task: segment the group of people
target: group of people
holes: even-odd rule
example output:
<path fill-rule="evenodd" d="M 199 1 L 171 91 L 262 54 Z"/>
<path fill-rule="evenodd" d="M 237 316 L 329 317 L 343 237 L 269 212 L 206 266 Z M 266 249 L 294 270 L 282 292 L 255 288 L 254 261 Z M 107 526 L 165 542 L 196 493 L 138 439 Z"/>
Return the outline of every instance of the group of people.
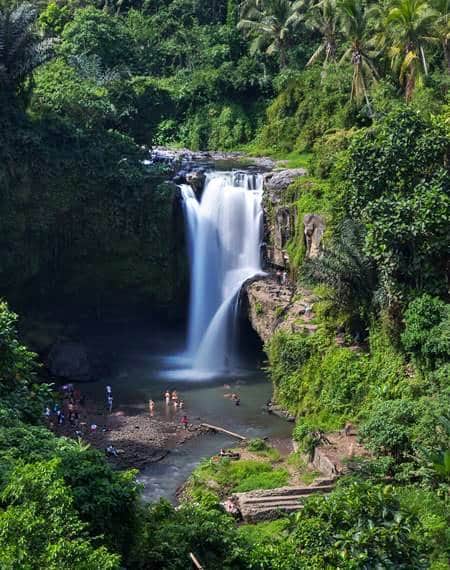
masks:
<path fill-rule="evenodd" d="M 171 391 L 167 388 L 163 395 L 163 399 L 167 408 L 169 406 L 172 404 L 175 410 L 181 409 L 180 410 L 184 409 L 185 405 L 184 401 L 180 399 L 178 394 L 176 390 Z M 149 412 L 151 417 L 153 417 L 156 405 L 154 399 L 149 399 Z M 187 429 L 189 424 L 187 416 L 184 413 L 180 421 L 183 427 L 183 429 Z"/>
<path fill-rule="evenodd" d="M 57 425 L 61 426 L 65 425 L 66 419 L 66 415 L 69 422 L 72 426 L 76 425 L 79 419 L 79 406 L 83 406 L 85 402 L 85 397 L 81 393 L 79 389 L 74 389 L 73 384 L 66 384 L 62 386 L 62 404 L 55 402 L 46 406 L 44 410 L 44 415 L 52 426 L 55 417 Z"/>
<path fill-rule="evenodd" d="M 170 405 L 172 403 L 175 409 L 183 409 L 185 404 L 184 405 L 184 401 L 180 399 L 176 390 L 174 390 L 171 392 L 167 389 L 164 394 L 164 398 L 166 405 Z"/>

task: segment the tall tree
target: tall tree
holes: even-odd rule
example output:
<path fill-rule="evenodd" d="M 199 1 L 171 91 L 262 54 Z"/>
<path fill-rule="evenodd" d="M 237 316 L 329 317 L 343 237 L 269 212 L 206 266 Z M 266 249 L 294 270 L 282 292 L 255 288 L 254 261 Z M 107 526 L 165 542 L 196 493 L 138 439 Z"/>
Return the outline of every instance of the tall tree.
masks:
<path fill-rule="evenodd" d="M 37 11 L 30 3 L 24 3 L 14 8 L 4 8 L 0 10 L 0 89 L 8 98 L 17 95 L 26 98 L 30 91 L 31 79 L 34 70 L 51 57 L 51 40 L 41 38 L 37 33 L 35 25 L 37 17 Z"/>
<path fill-rule="evenodd" d="M 431 6 L 434 13 L 434 18 L 431 35 L 432 35 L 432 40 L 438 41 L 442 46 L 446 68 L 448 73 L 450 73 L 450 16 L 449 12 L 450 4 L 450 0 L 431 0 Z"/>
<path fill-rule="evenodd" d="M 300 12 L 298 7 L 298 3 L 294 3 L 288 0 L 248 0 L 241 5 L 241 19 L 238 24 L 238 28 L 242 30 L 251 37 L 254 38 L 251 47 L 251 52 L 263 51 L 269 55 L 278 54 L 280 67 L 285 67 L 287 63 L 287 50 L 290 40 L 292 32 L 301 20 Z"/>
<path fill-rule="evenodd" d="M 428 74 L 428 66 L 425 53 L 425 45 L 430 39 L 432 32 L 432 24 L 436 17 L 427 0 L 393 0 L 392 5 L 387 14 L 386 21 L 386 38 L 388 42 L 392 68 L 398 71 L 400 83 L 404 86 L 406 100 L 410 100 L 415 87 L 418 83 L 422 82 L 423 76 Z"/>
<path fill-rule="evenodd" d="M 375 78 L 377 74 L 373 61 L 375 53 L 370 41 L 369 14 L 369 10 L 366 4 L 361 0 L 338 0 L 337 6 L 339 14 L 340 25 L 342 34 L 349 44 L 340 61 L 350 61 L 353 66 L 353 78 L 352 83 L 351 98 L 359 102 L 365 100 L 370 113 L 371 109 L 368 93 L 368 83 Z"/>
<path fill-rule="evenodd" d="M 336 7 L 336 0 L 322 0 L 312 6 L 305 21 L 307 27 L 321 35 L 322 40 L 319 46 L 315 51 L 307 63 L 307 65 L 313 64 L 320 58 L 324 57 L 324 66 L 336 60 L 338 25 L 338 19 Z"/>

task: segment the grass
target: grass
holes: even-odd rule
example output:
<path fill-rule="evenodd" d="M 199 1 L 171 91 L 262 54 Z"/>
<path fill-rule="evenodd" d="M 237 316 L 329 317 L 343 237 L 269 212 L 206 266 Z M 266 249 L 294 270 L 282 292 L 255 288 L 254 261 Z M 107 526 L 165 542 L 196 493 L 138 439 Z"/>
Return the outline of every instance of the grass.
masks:
<path fill-rule="evenodd" d="M 289 524 L 289 520 L 286 518 L 281 518 L 276 520 L 254 524 L 243 525 L 239 527 L 239 533 L 244 539 L 246 543 L 254 544 L 271 543 L 279 541 L 284 539 L 286 530 Z"/>
<path fill-rule="evenodd" d="M 268 459 L 272 462 L 276 462 L 280 461 L 281 457 L 280 453 L 277 449 L 270 446 L 266 444 L 263 440 L 259 438 L 255 438 L 248 443 L 247 450 L 261 457 L 264 457 Z"/>
<path fill-rule="evenodd" d="M 207 491 L 209 497 L 211 493 L 225 495 L 235 492 L 243 492 L 258 489 L 269 489 L 287 485 L 289 480 L 289 474 L 286 469 L 274 468 L 270 462 L 254 460 L 245 460 L 233 461 L 225 458 L 216 461 L 210 460 L 201 464 L 194 472 L 190 479 L 188 492 L 191 496 L 201 500 Z"/>
<path fill-rule="evenodd" d="M 293 151 L 289 152 L 275 151 L 269 148 L 264 148 L 254 144 L 250 144 L 238 149 L 248 154 L 246 155 L 257 157 L 268 157 L 276 161 L 282 162 L 278 166 L 286 168 L 308 168 L 313 153 Z"/>
<path fill-rule="evenodd" d="M 296 151 L 293 151 L 287 154 L 285 153 L 276 153 L 271 155 L 271 159 L 272 158 L 283 163 L 279 166 L 282 166 L 288 168 L 308 168 L 312 154 L 304 152 L 300 153 Z"/>

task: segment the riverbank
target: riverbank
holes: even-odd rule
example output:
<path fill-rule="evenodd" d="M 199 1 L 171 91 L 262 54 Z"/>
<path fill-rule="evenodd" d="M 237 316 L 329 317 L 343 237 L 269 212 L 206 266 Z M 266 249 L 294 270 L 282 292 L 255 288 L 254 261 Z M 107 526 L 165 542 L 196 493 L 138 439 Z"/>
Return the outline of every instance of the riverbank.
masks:
<path fill-rule="evenodd" d="M 54 417 L 50 419 L 50 428 L 58 435 L 77 438 L 91 445 L 95 448 L 104 451 L 109 446 L 113 446 L 117 451 L 117 457 L 109 455 L 108 460 L 118 468 L 135 468 L 140 470 L 151 464 L 159 461 L 168 455 L 170 451 L 191 439 L 210 431 L 197 423 L 189 423 L 188 428 L 184 429 L 180 422 L 182 416 L 181 412 L 176 413 L 165 410 L 156 412 L 152 415 L 141 406 L 122 406 L 109 414 L 104 405 L 88 398 L 84 405 L 78 407 L 78 419 L 73 426 L 67 421 L 62 425 L 58 425 Z M 64 405 L 66 418 L 68 417 L 67 405 Z"/>

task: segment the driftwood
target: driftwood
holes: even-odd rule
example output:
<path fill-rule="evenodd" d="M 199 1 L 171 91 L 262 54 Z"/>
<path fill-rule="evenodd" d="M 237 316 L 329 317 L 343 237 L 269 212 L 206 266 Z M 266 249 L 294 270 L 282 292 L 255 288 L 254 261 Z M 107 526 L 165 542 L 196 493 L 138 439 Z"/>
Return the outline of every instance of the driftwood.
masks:
<path fill-rule="evenodd" d="M 190 553 L 189 555 L 194 565 L 197 569 L 198 570 L 204 570 L 203 566 L 200 563 L 193 553 Z"/>
<path fill-rule="evenodd" d="M 241 440 L 244 441 L 247 439 L 243 436 L 220 427 L 205 423 L 202 423 L 201 426 L 205 427 L 214 431 L 216 431 L 221 432 Z"/>

